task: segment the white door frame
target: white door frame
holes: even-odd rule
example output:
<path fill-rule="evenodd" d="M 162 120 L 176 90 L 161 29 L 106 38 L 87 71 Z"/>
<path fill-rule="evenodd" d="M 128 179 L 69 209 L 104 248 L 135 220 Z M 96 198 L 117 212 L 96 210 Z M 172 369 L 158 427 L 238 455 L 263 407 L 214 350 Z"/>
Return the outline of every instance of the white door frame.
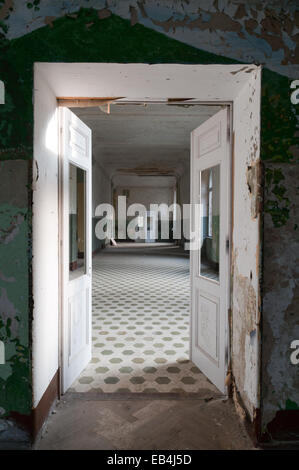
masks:
<path fill-rule="evenodd" d="M 55 184 L 58 195 L 57 165 L 58 159 L 58 146 L 51 137 L 57 133 L 57 97 L 125 97 L 122 101 L 145 101 L 166 102 L 168 98 L 182 100 L 188 96 L 199 104 L 231 104 L 232 124 L 231 128 L 232 182 L 232 241 L 231 250 L 232 272 L 231 299 L 232 323 L 231 337 L 233 374 L 239 391 L 250 412 L 259 406 L 259 359 L 260 331 L 259 327 L 260 269 L 259 257 L 260 215 L 252 216 L 252 199 L 249 193 L 246 176 L 249 167 L 258 163 L 260 143 L 260 92 L 261 68 L 252 64 L 216 65 L 147 64 L 79 63 L 34 63 L 34 161 L 34 171 L 38 167 L 38 181 L 34 173 L 33 210 L 33 298 L 34 302 L 33 325 L 33 406 L 37 406 L 49 383 L 59 367 L 57 351 L 59 344 L 59 294 L 54 285 L 58 286 L 58 203 L 55 209 Z M 249 311 L 251 324 L 255 329 L 255 334 L 247 330 L 241 314 L 246 306 L 245 300 L 238 295 L 245 280 L 251 283 L 254 307 Z M 45 242 L 50 229 L 53 235 L 45 250 Z M 53 200 L 44 196 L 47 189 L 52 191 Z M 239 367 L 240 360 L 244 366 Z"/>

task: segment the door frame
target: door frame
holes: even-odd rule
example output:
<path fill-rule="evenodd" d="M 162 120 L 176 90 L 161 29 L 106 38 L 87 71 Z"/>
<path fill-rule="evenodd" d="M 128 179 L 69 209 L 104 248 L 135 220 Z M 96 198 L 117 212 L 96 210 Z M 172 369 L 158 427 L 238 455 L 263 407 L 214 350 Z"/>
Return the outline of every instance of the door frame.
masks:
<path fill-rule="evenodd" d="M 256 201 L 260 201 L 256 196 L 260 180 L 258 176 L 249 191 L 248 176 L 258 174 L 260 141 L 261 67 L 251 64 L 209 64 L 203 65 L 173 64 L 47 63 L 35 62 L 34 67 L 34 147 L 33 182 L 33 298 L 32 343 L 33 407 L 37 406 L 60 367 L 60 349 L 58 275 L 58 200 L 55 205 L 58 193 L 57 167 L 58 163 L 58 142 L 57 108 L 61 98 L 77 100 L 81 97 L 116 100 L 136 102 L 148 101 L 157 102 L 180 102 L 217 105 L 222 104 L 231 106 L 231 171 L 232 183 L 231 206 L 231 226 L 232 240 L 230 248 L 231 274 L 231 284 L 230 288 L 231 310 L 229 325 L 231 368 L 236 388 L 239 392 L 244 405 L 252 419 L 260 405 L 260 355 L 261 333 L 260 324 L 261 306 L 261 288 L 260 284 L 261 268 L 260 246 L 262 217 Z M 242 285 L 249 282 L 251 289 L 250 306 L 242 296 Z M 43 238 L 51 228 L 52 237 L 46 251 Z M 49 204 L 44 192 L 50 189 L 54 198 Z M 250 323 L 245 323 L 241 313 L 249 311 Z M 193 98 L 186 98 L 186 89 Z M 247 250 L 243 249 L 245 240 Z"/>

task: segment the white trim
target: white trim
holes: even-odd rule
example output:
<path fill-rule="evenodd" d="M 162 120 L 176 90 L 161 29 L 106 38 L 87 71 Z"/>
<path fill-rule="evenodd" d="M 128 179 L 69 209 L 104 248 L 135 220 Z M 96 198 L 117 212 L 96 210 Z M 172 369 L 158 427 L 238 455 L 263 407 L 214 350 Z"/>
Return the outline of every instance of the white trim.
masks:
<path fill-rule="evenodd" d="M 246 183 L 244 179 L 248 162 L 252 162 L 259 158 L 260 102 L 260 82 L 261 68 L 254 65 L 246 65 L 242 64 L 230 65 L 124 64 L 42 63 L 34 63 L 35 81 L 34 99 L 35 113 L 34 133 L 36 137 L 42 123 L 38 122 L 36 113 L 42 105 L 43 100 L 39 84 L 44 81 L 56 96 L 75 97 L 86 97 L 125 96 L 124 101 L 144 101 L 165 102 L 169 98 L 186 98 L 186 94 L 193 98 L 190 104 L 230 105 L 232 122 L 230 138 L 233 144 L 233 134 L 235 135 L 234 150 L 234 171 L 232 185 L 235 196 L 234 206 L 230 205 L 234 212 L 234 224 L 230 251 L 234 250 L 234 264 L 241 275 L 246 276 L 252 269 L 253 275 L 252 284 L 258 296 L 257 268 L 255 255 L 258 247 L 259 220 L 254 221 L 250 219 L 250 200 Z M 40 343 L 46 340 L 40 329 L 41 321 L 48 322 L 42 311 L 42 304 L 35 294 L 40 290 L 37 281 L 43 283 L 43 271 L 39 268 L 41 259 L 37 241 L 33 235 L 34 272 L 33 277 L 34 315 L 33 322 L 33 350 L 40 349 Z M 258 378 L 259 374 L 258 353 L 253 345 L 250 367 L 251 376 L 243 391 L 250 397 L 250 402 L 258 407 Z M 40 370 L 45 368 L 47 361 L 39 356 L 36 368 L 37 355 L 33 353 L 33 386 L 36 405 L 47 384 L 44 379 L 40 380 Z M 35 232 L 43 210 L 43 204 L 38 204 L 33 211 L 33 228 Z M 34 150 L 34 157 L 40 167 L 45 159 L 37 145 L 39 139 L 35 137 Z M 39 200 L 45 175 L 40 172 L 40 178 L 34 202 Z M 249 140 L 252 135 L 258 144 L 253 158 Z M 246 224 L 247 253 L 242 252 L 242 238 Z M 242 228 L 240 220 L 241 207 L 248 221 Z M 237 330 L 235 336 L 235 344 L 239 343 Z M 237 308 L 232 295 L 232 308 Z M 48 343 L 49 355 L 54 353 Z M 51 294 L 44 292 L 45 298 Z M 46 116 L 41 118 L 46 123 Z M 47 330 L 46 323 L 42 328 Z"/>

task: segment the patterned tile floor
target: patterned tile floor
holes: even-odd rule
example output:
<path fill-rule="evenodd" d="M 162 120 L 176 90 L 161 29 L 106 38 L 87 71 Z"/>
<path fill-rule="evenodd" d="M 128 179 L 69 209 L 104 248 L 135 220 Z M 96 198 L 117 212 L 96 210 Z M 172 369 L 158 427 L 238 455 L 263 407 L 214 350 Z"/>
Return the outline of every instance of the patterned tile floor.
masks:
<path fill-rule="evenodd" d="M 215 391 L 215 388 L 189 359 L 189 260 L 179 248 L 175 247 L 164 248 L 151 246 L 150 248 L 110 248 L 93 257 L 93 357 L 89 364 L 72 386 L 71 390 L 78 392 L 98 391 L 106 393 L 151 392 L 161 392 L 174 393 L 189 392 L 196 393 L 203 389 Z"/>

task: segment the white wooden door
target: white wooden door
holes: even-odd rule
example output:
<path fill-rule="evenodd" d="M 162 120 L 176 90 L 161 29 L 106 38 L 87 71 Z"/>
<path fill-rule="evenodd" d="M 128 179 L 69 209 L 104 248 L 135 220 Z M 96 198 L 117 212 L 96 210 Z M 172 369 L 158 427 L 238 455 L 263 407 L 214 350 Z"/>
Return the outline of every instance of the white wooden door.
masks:
<path fill-rule="evenodd" d="M 194 235 L 194 242 L 190 252 L 191 270 L 191 359 L 198 367 L 216 386 L 221 392 L 226 393 L 225 378 L 227 372 L 228 348 L 229 272 L 230 202 L 229 142 L 228 121 L 228 109 L 224 108 L 205 122 L 191 133 L 191 229 Z"/>
<path fill-rule="evenodd" d="M 61 278 L 62 298 L 61 302 L 62 314 L 62 394 L 66 391 L 90 361 L 92 344 L 91 339 L 91 263 L 92 249 L 91 242 L 92 238 L 91 227 L 91 183 L 92 179 L 91 144 L 91 130 L 73 113 L 67 108 L 60 108 L 61 150 L 60 172 L 61 194 L 60 244 L 61 250 Z"/>

